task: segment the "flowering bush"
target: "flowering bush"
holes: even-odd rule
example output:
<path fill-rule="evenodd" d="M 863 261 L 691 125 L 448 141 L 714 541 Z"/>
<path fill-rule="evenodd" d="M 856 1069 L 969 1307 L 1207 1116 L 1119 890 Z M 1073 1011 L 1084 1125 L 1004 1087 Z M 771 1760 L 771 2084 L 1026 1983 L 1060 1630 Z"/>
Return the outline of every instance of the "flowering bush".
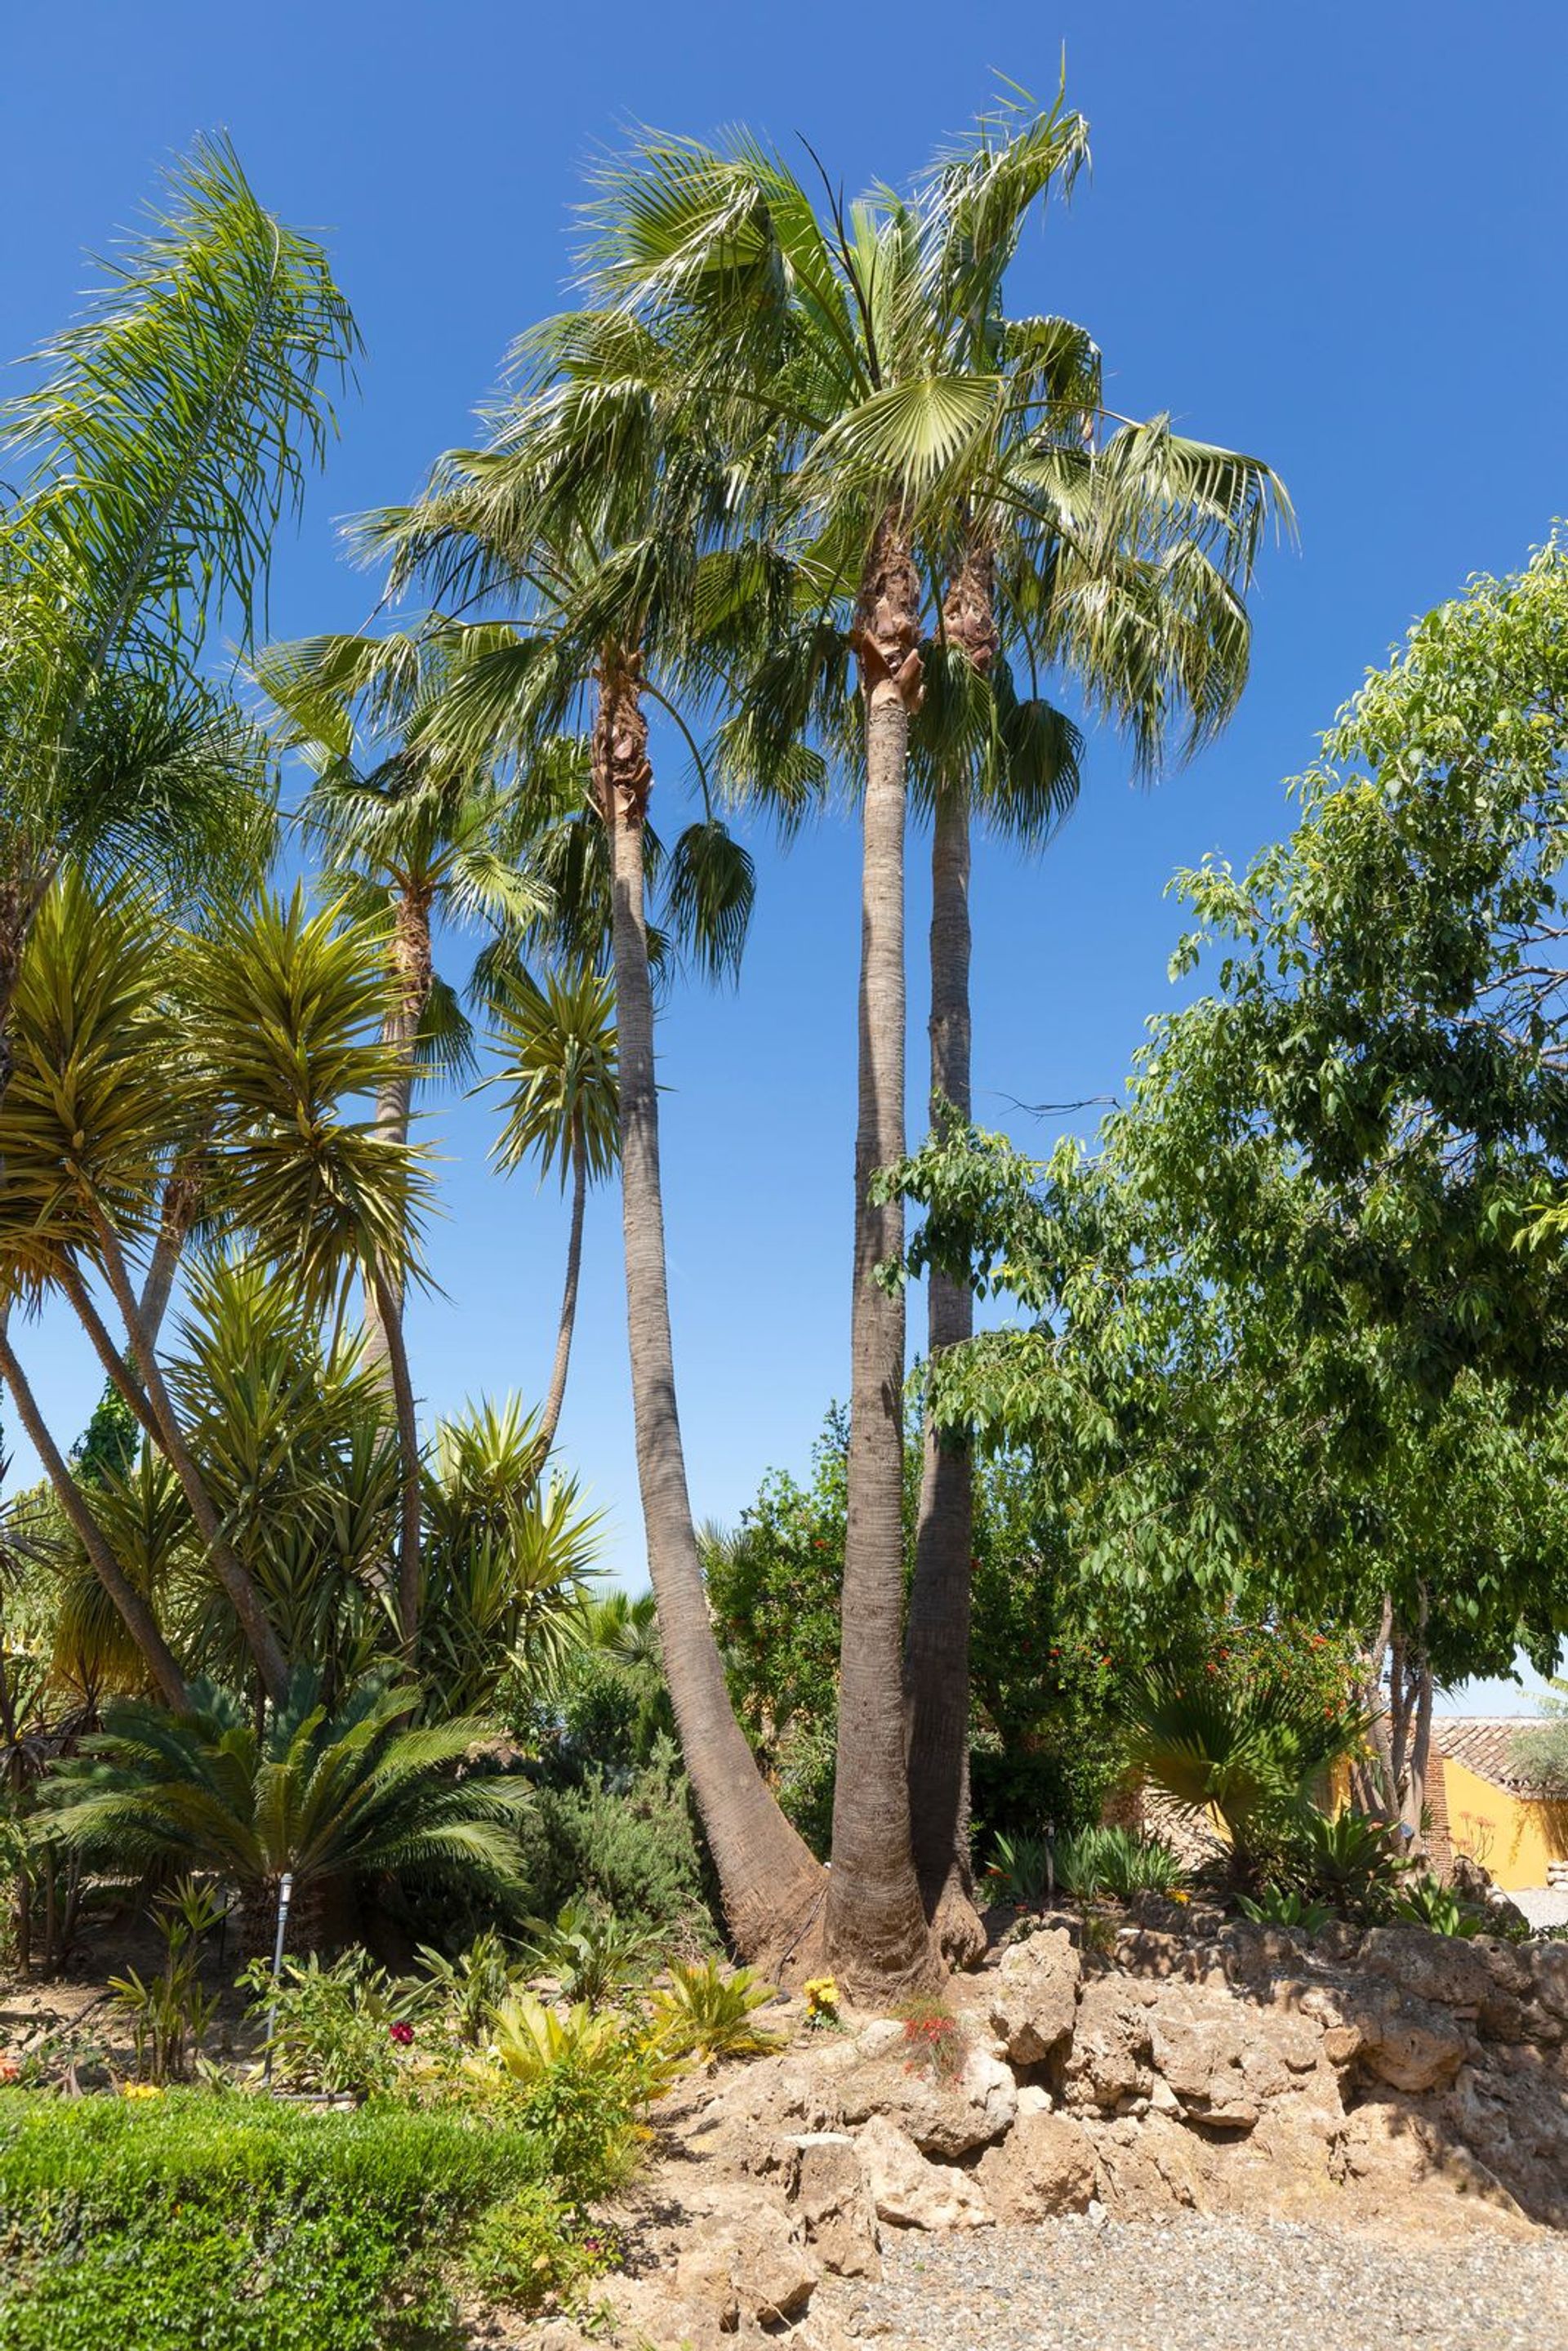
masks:
<path fill-rule="evenodd" d="M 610 2225 L 566 2201 L 549 2189 L 530 2184 L 485 2214 L 475 2231 L 464 2264 L 472 2284 L 489 2297 L 530 2312 L 564 2300 L 585 2279 L 618 2267 L 622 2251 L 618 2232 Z"/>
<path fill-rule="evenodd" d="M 803 1987 L 808 2024 L 817 2027 L 832 2027 L 840 2023 L 840 1995 L 836 1981 L 831 1975 L 808 1980 Z"/>
<path fill-rule="evenodd" d="M 392 1979 L 357 1948 L 327 1967 L 313 1954 L 307 1959 L 286 1959 L 276 1986 L 267 1961 L 256 1959 L 238 1980 L 254 2002 L 253 2013 L 263 2022 L 276 2011 L 267 2048 L 271 2053 L 275 2078 L 287 2087 L 331 2095 L 391 2090 L 414 2039 L 414 2021 L 433 2001 L 426 1986 Z"/>
<path fill-rule="evenodd" d="M 968 2046 L 957 2018 L 937 1999 L 916 1999 L 904 2003 L 894 2013 L 903 2023 L 907 2070 L 929 2072 L 939 2083 L 953 2080 L 962 2070 Z"/>

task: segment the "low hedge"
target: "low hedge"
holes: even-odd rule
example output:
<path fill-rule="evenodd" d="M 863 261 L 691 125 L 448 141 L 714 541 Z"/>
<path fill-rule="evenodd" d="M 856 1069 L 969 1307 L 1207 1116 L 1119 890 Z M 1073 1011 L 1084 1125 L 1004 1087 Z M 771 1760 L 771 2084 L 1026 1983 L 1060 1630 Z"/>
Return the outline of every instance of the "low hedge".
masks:
<path fill-rule="evenodd" d="M 191 2090 L 148 2098 L 50 2098 L 25 2091 L 0 2091 L 0 2351 L 374 2351 L 454 2340 L 451 2266 L 480 2219 L 535 2182 L 547 2196 L 540 2138 L 534 2133 L 483 2126 L 460 2116 L 371 2104 L 357 2112 L 314 2112 L 256 2097 Z"/>

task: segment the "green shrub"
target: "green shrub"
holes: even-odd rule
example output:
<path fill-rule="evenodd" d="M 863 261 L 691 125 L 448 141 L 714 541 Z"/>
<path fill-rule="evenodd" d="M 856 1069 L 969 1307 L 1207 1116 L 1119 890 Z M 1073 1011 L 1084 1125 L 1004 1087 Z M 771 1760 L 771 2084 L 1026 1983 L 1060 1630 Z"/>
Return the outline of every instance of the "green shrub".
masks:
<path fill-rule="evenodd" d="M 1445 1937 L 1469 1938 L 1488 1932 L 1490 1923 L 1484 1908 L 1463 1901 L 1428 1873 L 1409 1877 L 1393 1906 L 1393 1917 L 1400 1923 L 1419 1926 Z"/>
<path fill-rule="evenodd" d="M 1045 1838 L 1020 1833 L 1012 1837 L 1000 1834 L 995 1837 L 993 1856 L 984 1874 L 985 1889 L 994 1901 L 1039 1908 L 1046 1903 L 1051 1890 L 1050 1863 Z"/>
<path fill-rule="evenodd" d="M 469 2282 L 485 2297 L 531 2312 L 549 2300 L 563 2298 L 586 2279 L 617 2265 L 621 2249 L 615 2231 L 564 2201 L 549 2189 L 530 2185 L 484 2214 L 476 2230 L 463 2264 Z"/>
<path fill-rule="evenodd" d="M 287 1958 L 276 1986 L 267 1960 L 254 1960 L 238 1980 L 263 2021 L 270 2014 L 274 2019 L 268 2042 L 276 2079 L 284 2086 L 329 2095 L 391 2088 L 398 2074 L 400 2046 L 413 2043 L 416 2019 L 433 2005 L 429 1986 L 395 1980 L 356 1947 L 330 1966 L 323 1966 L 313 1953 L 305 1962 Z"/>
<path fill-rule="evenodd" d="M 0 2091 L 0 2344 L 8 2351 L 379 2351 L 447 2341 L 454 2311 L 443 2272 L 485 2212 L 542 2178 L 546 2160 L 538 2135 L 374 2105 L 354 2113 L 313 2113 L 264 2100 L 183 2090 L 128 2099 L 47 2100 L 23 2091 Z"/>
<path fill-rule="evenodd" d="M 1398 1888 L 1401 1866 L 1395 1829 L 1349 1807 L 1333 1815 L 1309 1804 L 1301 1813 L 1296 1859 L 1304 1886 L 1338 1914 L 1359 1922 L 1387 1917 Z"/>
<path fill-rule="evenodd" d="M 1264 1887 L 1259 1898 L 1239 1896 L 1239 1905 L 1244 1915 L 1254 1922 L 1314 1933 L 1326 1925 L 1331 1914 L 1327 1904 L 1312 1900 L 1299 1888 L 1283 1888 L 1271 1883 Z"/>
<path fill-rule="evenodd" d="M 711 1915 L 709 1877 L 685 1780 L 672 1745 L 662 1741 L 644 1770 L 619 1777 L 592 1771 L 579 1787 L 541 1787 L 537 1794 L 546 1851 L 529 1856 L 541 1876 L 538 1908 L 551 1912 L 576 1896 L 588 1895 L 627 1924 L 693 1950 L 710 1949 L 716 1939 Z"/>
<path fill-rule="evenodd" d="M 656 1949 L 655 1938 L 646 1930 L 621 1920 L 613 1914 L 580 1898 L 565 1905 L 553 1923 L 538 1919 L 528 1922 L 532 1944 L 528 1955 L 530 1971 L 556 1978 L 566 1999 L 595 2008 L 612 2001 L 649 1973 Z"/>

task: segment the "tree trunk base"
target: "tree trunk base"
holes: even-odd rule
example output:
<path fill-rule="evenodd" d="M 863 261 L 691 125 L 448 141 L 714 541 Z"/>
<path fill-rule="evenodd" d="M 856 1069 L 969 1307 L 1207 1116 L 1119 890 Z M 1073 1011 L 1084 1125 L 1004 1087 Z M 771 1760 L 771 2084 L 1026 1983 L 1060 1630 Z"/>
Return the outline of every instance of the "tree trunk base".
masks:
<path fill-rule="evenodd" d="M 988 1947 L 988 1932 L 973 1902 L 956 1871 L 943 1887 L 932 1917 L 932 1933 L 948 1966 L 956 1971 L 972 1969 L 983 1959 Z"/>

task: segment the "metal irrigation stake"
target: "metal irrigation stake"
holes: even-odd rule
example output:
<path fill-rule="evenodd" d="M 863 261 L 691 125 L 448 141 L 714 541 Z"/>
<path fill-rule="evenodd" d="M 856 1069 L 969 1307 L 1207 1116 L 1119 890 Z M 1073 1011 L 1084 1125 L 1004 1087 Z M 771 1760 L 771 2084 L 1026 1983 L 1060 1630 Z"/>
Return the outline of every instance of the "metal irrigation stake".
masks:
<path fill-rule="evenodd" d="M 278 1912 L 272 1967 L 272 1981 L 275 1996 L 280 1972 L 293 1886 L 293 1874 L 286 1871 L 280 1880 Z M 267 2016 L 267 2043 L 264 2064 L 264 2082 L 270 2086 L 273 2066 L 272 2043 L 275 2031 L 277 2008 L 275 1997 Z"/>

